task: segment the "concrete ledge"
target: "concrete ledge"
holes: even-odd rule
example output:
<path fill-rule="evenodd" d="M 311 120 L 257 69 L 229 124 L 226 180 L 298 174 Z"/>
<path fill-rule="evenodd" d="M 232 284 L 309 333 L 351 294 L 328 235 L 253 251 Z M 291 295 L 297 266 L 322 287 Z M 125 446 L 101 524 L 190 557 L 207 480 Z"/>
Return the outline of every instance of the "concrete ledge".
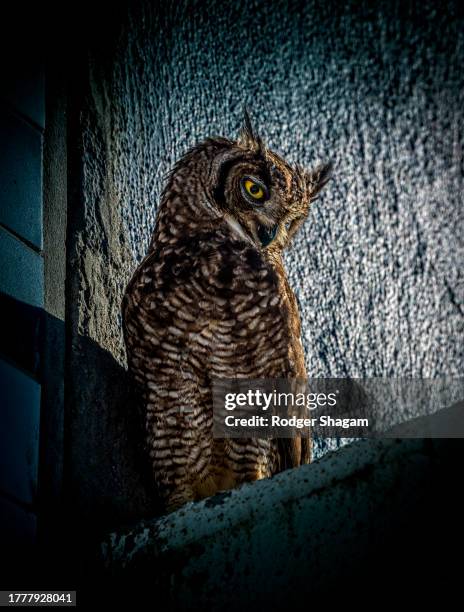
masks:
<path fill-rule="evenodd" d="M 157 599 L 167 600 L 176 607 L 189 608 L 191 604 L 228 609 L 245 602 L 288 603 L 299 600 L 302 594 L 310 595 L 361 581 L 365 589 L 387 576 L 411 580 L 414 571 L 422 581 L 431 564 L 424 565 L 422 549 L 425 543 L 429 554 L 436 554 L 442 540 L 431 531 L 432 520 L 446 513 L 451 525 L 450 502 L 451 489 L 446 484 L 451 477 L 456 455 L 462 447 L 461 441 L 397 440 L 379 441 L 363 440 L 329 454 L 317 462 L 203 501 L 189 505 L 170 515 L 110 534 L 102 544 L 100 561 L 105 575 L 126 582 L 135 580 L 153 590 Z M 408 559 L 408 573 L 401 572 Z"/>

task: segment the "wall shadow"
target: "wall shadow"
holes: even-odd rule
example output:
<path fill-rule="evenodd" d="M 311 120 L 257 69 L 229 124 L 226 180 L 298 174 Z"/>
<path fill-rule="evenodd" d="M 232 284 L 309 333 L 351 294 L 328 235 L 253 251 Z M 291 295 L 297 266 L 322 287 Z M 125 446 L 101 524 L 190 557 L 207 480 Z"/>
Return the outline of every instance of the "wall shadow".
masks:
<path fill-rule="evenodd" d="M 155 492 L 145 449 L 141 405 L 130 375 L 109 352 L 87 337 L 80 335 L 71 342 L 64 322 L 40 309 L 1 293 L 0 306 L 3 313 L 0 340 L 0 352 L 9 362 L 42 384 L 42 397 L 40 413 L 39 471 L 35 498 L 28 512 L 37 519 L 37 543 L 32 531 L 27 538 L 14 538 L 8 548 L 9 576 L 24 575 L 30 567 L 31 576 L 55 574 L 62 577 L 74 574 L 76 563 L 85 569 L 96 545 L 107 531 L 120 525 L 159 515 L 161 508 Z M 2 525 L 6 532 L 21 533 L 21 516 L 9 514 L 11 525 Z M 2 460 L 2 469 L 16 470 Z M 82 370 L 76 369 L 76 355 L 83 366 Z"/>

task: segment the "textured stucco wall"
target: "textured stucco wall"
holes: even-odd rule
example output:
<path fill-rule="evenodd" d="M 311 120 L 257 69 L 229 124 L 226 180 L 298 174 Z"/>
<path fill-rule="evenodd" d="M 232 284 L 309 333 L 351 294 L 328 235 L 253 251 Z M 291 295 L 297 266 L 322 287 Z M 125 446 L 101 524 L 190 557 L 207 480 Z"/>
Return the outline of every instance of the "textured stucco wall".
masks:
<path fill-rule="evenodd" d="M 432 376 L 463 373 L 463 284 L 462 195 L 463 191 L 464 23 L 453 3 L 420 3 L 386 2 L 376 9 L 364 2 L 241 2 L 228 3 L 202 2 L 189 19 L 184 1 L 162 15 L 146 10 L 134 17 L 115 67 L 112 107 L 121 157 L 114 180 L 134 254 L 139 257 L 145 249 L 152 227 L 163 175 L 186 148 L 209 134 L 235 135 L 239 124 L 242 104 L 249 105 L 261 131 L 271 145 L 293 161 L 309 165 L 318 160 L 334 159 L 336 175 L 286 260 L 301 305 L 308 370 L 314 376 Z"/>
<path fill-rule="evenodd" d="M 307 364 L 310 376 L 458 376 L 464 372 L 463 278 L 464 256 L 462 195 L 463 191 L 464 16 L 457 2 L 386 3 L 344 2 L 263 2 L 247 0 L 220 4 L 212 1 L 166 3 L 159 9 L 149 2 L 133 2 L 119 29 L 98 31 L 98 48 L 90 62 L 90 86 L 81 115 L 82 177 L 79 204 L 74 214 L 71 251 L 72 303 L 69 321 L 73 332 L 71 431 L 74 437 L 73 478 L 77 506 L 115 520 L 151 511 L 127 432 L 133 405 L 127 394 L 119 314 L 120 297 L 131 270 L 144 253 L 153 224 L 163 176 L 188 146 L 211 134 L 236 135 L 246 103 L 268 144 L 292 161 L 308 165 L 331 158 L 335 165 L 335 178 L 313 208 L 310 219 L 285 260 L 300 304 Z"/>

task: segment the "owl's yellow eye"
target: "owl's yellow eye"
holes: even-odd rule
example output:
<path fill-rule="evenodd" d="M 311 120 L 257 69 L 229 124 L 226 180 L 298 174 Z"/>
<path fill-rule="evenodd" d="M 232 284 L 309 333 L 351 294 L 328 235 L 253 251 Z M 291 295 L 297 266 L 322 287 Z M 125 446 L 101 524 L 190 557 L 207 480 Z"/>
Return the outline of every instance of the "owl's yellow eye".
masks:
<path fill-rule="evenodd" d="M 246 191 L 253 199 L 260 200 L 264 197 L 264 191 L 262 187 L 256 182 L 249 178 L 244 180 L 244 186 Z"/>
<path fill-rule="evenodd" d="M 266 184 L 260 179 L 249 174 L 241 177 L 240 188 L 243 196 L 247 202 L 253 206 L 262 206 L 269 198 L 269 190 Z"/>
<path fill-rule="evenodd" d="M 242 196 L 249 204 L 262 206 L 268 199 L 270 195 L 269 190 L 265 183 L 261 180 L 251 175 L 246 175 L 241 177 L 240 185 Z"/>

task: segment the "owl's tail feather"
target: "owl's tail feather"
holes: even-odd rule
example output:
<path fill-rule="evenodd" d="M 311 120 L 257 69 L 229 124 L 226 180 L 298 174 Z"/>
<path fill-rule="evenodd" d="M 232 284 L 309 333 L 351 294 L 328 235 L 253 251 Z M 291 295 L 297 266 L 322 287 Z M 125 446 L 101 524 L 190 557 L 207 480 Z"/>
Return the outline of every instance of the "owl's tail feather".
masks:
<path fill-rule="evenodd" d="M 281 471 L 310 463 L 311 459 L 311 438 L 303 437 L 297 438 L 278 438 L 279 464 L 279 471 Z"/>

